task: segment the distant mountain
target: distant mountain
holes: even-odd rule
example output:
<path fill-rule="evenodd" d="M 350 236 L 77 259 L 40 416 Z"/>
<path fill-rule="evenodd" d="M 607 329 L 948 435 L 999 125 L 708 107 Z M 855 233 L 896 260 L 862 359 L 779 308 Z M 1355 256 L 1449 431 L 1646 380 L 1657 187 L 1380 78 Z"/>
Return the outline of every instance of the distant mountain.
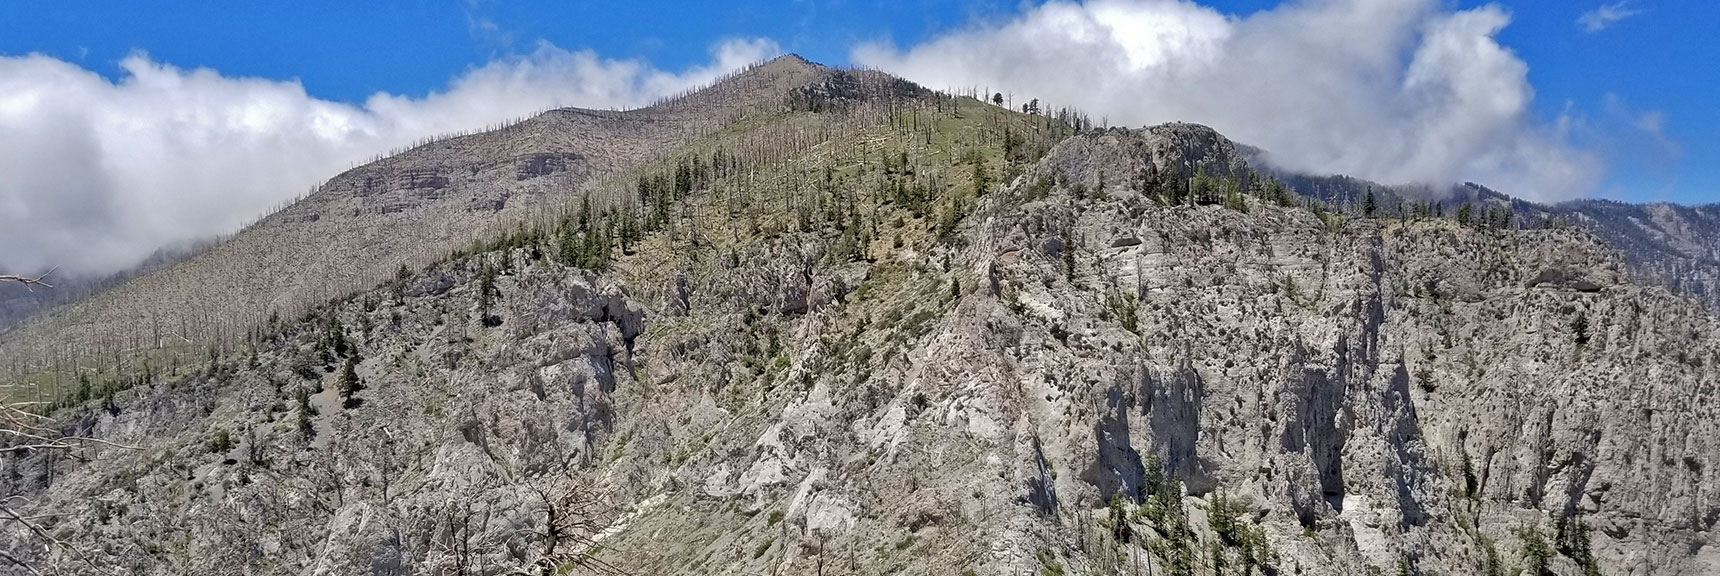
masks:
<path fill-rule="evenodd" d="M 1581 200 L 1545 207 L 1543 218 L 1557 218 L 1589 230 L 1620 251 L 1645 280 L 1668 286 L 1689 294 L 1720 310 L 1720 205 L 1631 204 L 1602 200 Z"/>
<path fill-rule="evenodd" d="M 1666 286 L 1693 297 L 1720 311 L 1720 205 L 1633 204 L 1599 199 L 1574 200 L 1551 204 L 1529 202 L 1470 182 L 1442 189 L 1425 186 L 1389 186 L 1345 176 L 1317 176 L 1266 168 L 1299 193 L 1354 211 L 1359 209 L 1367 192 L 1374 192 L 1380 214 L 1396 214 L 1401 205 L 1413 211 L 1418 204 L 1435 203 L 1437 210 L 1451 216 L 1467 202 L 1477 211 L 1492 208 L 1512 210 L 1514 227 L 1575 226 L 1588 230 L 1622 254 L 1642 281 Z M 1265 166 L 1257 149 L 1245 148 L 1256 165 Z"/>

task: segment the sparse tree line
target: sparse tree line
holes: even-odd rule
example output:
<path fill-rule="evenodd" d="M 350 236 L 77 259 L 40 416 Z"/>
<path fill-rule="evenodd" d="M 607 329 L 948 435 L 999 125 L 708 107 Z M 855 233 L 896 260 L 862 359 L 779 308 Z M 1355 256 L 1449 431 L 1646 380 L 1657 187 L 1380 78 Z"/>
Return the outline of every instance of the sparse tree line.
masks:
<path fill-rule="evenodd" d="M 1256 576 L 1289 573 L 1278 553 L 1268 542 L 1263 527 L 1251 520 L 1246 503 L 1231 497 L 1222 486 L 1194 506 L 1204 507 L 1207 527 L 1202 532 L 1190 517 L 1191 500 L 1185 496 L 1185 485 L 1170 474 L 1155 453 L 1149 453 L 1143 468 L 1145 473 L 1137 493 L 1123 491 L 1113 494 L 1098 519 L 1090 519 L 1091 513 L 1080 511 L 1073 524 L 1076 538 L 1073 546 L 1096 564 L 1092 568 L 1107 574 L 1186 576 L 1213 574 Z M 1069 573 L 1054 551 L 1043 548 L 1035 554 L 1038 574 L 1046 575 Z"/>
<path fill-rule="evenodd" d="M 1176 170 L 1161 170 L 1148 162 L 1137 173 L 1133 187 L 1166 206 L 1198 206 L 1215 205 L 1247 213 L 1249 197 L 1282 207 L 1301 207 L 1329 222 L 1338 217 L 1395 218 L 1404 221 L 1424 219 L 1448 219 L 1464 226 L 1480 230 L 1502 230 L 1518 228 L 1521 222 L 1512 206 L 1493 202 L 1463 201 L 1450 208 L 1445 201 L 1418 201 L 1391 194 L 1392 207 L 1381 206 L 1385 202 L 1370 184 L 1355 202 L 1335 203 L 1319 199 L 1316 194 L 1295 190 L 1283 180 L 1252 169 L 1246 169 L 1235 176 L 1215 175 L 1200 167 L 1188 172 L 1187 168 Z M 1055 185 L 1064 184 L 1079 200 L 1091 192 L 1084 182 L 1063 182 L 1059 176 L 1032 188 L 1042 195 Z M 1095 192 L 1103 192 L 1109 184 L 1101 176 Z M 1549 219 L 1540 224 L 1545 227 L 1558 225 L 1557 221 Z"/>
<path fill-rule="evenodd" d="M 1024 105 L 1036 121 L 1023 122 L 992 107 L 963 106 L 957 98 L 875 79 L 888 77 L 854 74 L 879 84 L 861 90 L 874 96 L 842 111 L 820 115 L 818 122 L 775 122 L 735 134 L 713 131 L 691 141 L 692 152 L 658 159 L 637 170 L 609 175 L 603 182 L 568 190 L 576 203 L 491 227 L 453 257 L 503 245 L 525 247 L 579 269 L 605 270 L 619 253 L 631 253 L 644 238 L 663 231 L 690 243 L 709 242 L 691 222 L 705 221 L 718 209 L 726 218 L 747 220 L 754 233 L 769 233 L 756 214 L 779 209 L 793 214 L 800 232 L 827 225 L 839 235 L 837 254 L 863 258 L 874 241 L 898 242 L 893 207 L 918 220 L 929 219 L 938 236 L 947 240 L 985 192 L 1012 179 L 1058 141 L 1093 126 L 1084 114 L 1068 109 L 1044 114 L 1033 100 Z M 1148 164 L 1132 184 L 1167 205 L 1219 205 L 1246 212 L 1248 196 L 1283 206 L 1302 205 L 1326 219 L 1344 212 L 1293 192 L 1280 180 L 1250 172 L 1237 177 L 1215 176 L 1203 170 L 1160 170 Z M 78 355 L 132 358 L 122 364 L 162 366 L 170 373 L 210 346 L 228 350 L 264 329 L 263 315 L 252 313 L 255 318 L 181 318 L 176 330 L 165 330 L 156 317 L 142 335 L 103 344 Z M 75 403 L 87 397 L 59 396 L 79 380 L 66 361 L 20 362 L 14 356 L 10 372 L 14 383 L 46 376 L 33 386 Z M 1370 190 L 1365 201 L 1351 212 L 1366 217 L 1395 209 L 1401 214 L 1444 215 L 1440 204 L 1378 206 Z M 1455 218 L 1462 223 L 1479 227 L 1512 225 L 1509 209 L 1456 209 Z M 933 170 L 921 166 L 923 156 L 952 137 L 964 152 L 960 167 L 950 167 L 946 158 Z M 945 120 L 966 120 L 963 134 L 943 134 Z M 1088 195 L 1087 183 L 1066 183 L 1078 197 Z M 717 195 L 718 201 L 687 202 L 694 193 Z M 978 151 L 1001 146 L 1001 162 Z M 1048 184 L 1030 182 L 1027 191 L 1049 191 Z M 1114 184 L 1099 180 L 1098 192 Z M 116 372 L 113 382 L 128 381 Z"/>
<path fill-rule="evenodd" d="M 110 356 L 114 354 L 154 358 L 159 366 L 187 361 L 201 355 L 206 345 L 227 348 L 250 337 L 269 314 L 298 314 L 310 306 L 285 309 L 225 312 L 218 317 L 204 315 L 182 318 L 143 317 L 127 326 L 99 326 L 100 337 L 87 334 L 77 338 L 85 342 L 76 349 L 98 349 L 78 355 Z M 738 104 L 753 103 L 750 93 L 783 80 L 781 73 L 753 73 L 765 62 L 760 62 L 717 78 L 706 89 L 694 88 L 651 104 L 655 107 L 681 107 L 699 105 L 718 105 L 733 109 Z M 16 347 L 3 356 L 9 374 L 0 380 L 16 385 L 54 390 L 50 384 L 29 384 L 26 380 L 53 370 L 44 367 L 71 364 L 53 358 L 66 356 L 64 345 L 30 352 Z M 432 136 L 372 158 L 371 162 L 386 163 L 418 149 L 491 132 L 503 137 L 525 126 L 540 115 L 533 114 L 473 130 Z M 689 119 L 672 125 L 690 139 L 709 136 L 736 122 L 760 112 L 775 112 L 776 102 L 760 110 L 743 110 Z M 357 283 L 317 297 L 336 301 L 383 279 L 379 277 L 361 280 Z M 326 184 L 310 188 L 305 195 L 270 209 L 271 216 L 326 189 Z M 418 268 L 446 256 L 445 252 L 404 257 Z M 587 111 L 571 110 L 566 113 L 593 115 L 603 118 L 622 119 L 629 114 L 617 111 Z M 479 237 L 492 237 L 510 232 L 514 220 L 487 228 Z M 34 284 L 35 277 L 17 276 L 0 282 Z M 151 332 L 168 333 L 172 338 L 145 343 Z M 252 229 L 270 217 L 266 216 L 247 223 L 239 233 Z M 164 330 L 164 324 L 176 329 Z"/>
<path fill-rule="evenodd" d="M 929 97 L 905 104 L 892 99 L 821 116 L 826 120 L 814 126 L 793 125 L 760 127 L 738 139 L 718 139 L 700 151 L 651 163 L 630 176 L 633 186 L 617 188 L 618 177 L 580 197 L 575 208 L 514 226 L 493 241 L 477 242 L 454 257 L 493 249 L 526 248 L 580 268 L 603 271 L 618 251 L 629 255 L 646 236 L 667 231 L 672 238 L 697 245 L 714 241 L 700 225 L 713 219 L 746 221 L 749 234 L 770 234 L 830 226 L 840 234 L 841 253 L 855 255 L 879 236 L 879 222 L 891 206 L 907 210 L 916 220 L 933 217 L 946 234 L 971 206 L 972 200 L 997 184 L 987 155 L 977 151 L 1001 141 L 1014 150 L 1004 169 L 1012 170 L 1047 149 L 1058 135 L 1019 122 L 1011 123 L 989 117 L 975 124 L 979 132 L 962 135 L 966 175 L 919 168 L 919 156 L 930 152 L 926 134 L 939 134 L 935 117 L 953 118 L 976 113 Z M 770 228 L 768 214 L 791 214 L 792 226 L 780 229 Z M 880 124 L 890 127 L 885 137 L 897 145 L 872 144 Z"/>
<path fill-rule="evenodd" d="M 491 248 L 524 247 L 570 266 L 601 271 L 652 234 L 667 231 L 677 241 L 710 242 L 692 222 L 708 221 L 719 210 L 724 218 L 745 220 L 754 234 L 777 233 L 757 218 L 759 212 L 780 210 L 794 215 L 794 228 L 806 232 L 827 226 L 837 234 L 837 254 L 862 259 L 880 239 L 899 246 L 902 216 L 928 221 L 939 238 L 948 239 L 982 194 L 1012 179 L 1060 139 L 1094 127 L 1083 113 L 1065 108 L 1049 114 L 1034 100 L 1022 105 L 1035 121 L 1025 122 L 994 107 L 965 106 L 960 99 L 862 71 L 851 74 L 867 97 L 856 106 L 818 116 L 819 122 L 775 122 L 733 134 L 715 128 L 692 140 L 689 153 L 657 159 L 638 169 L 609 175 L 603 181 L 567 191 L 575 203 L 490 227 L 470 246 L 443 257 L 455 257 Z M 212 317 L 178 318 L 176 330 L 166 330 L 161 318 L 146 318 L 147 327 L 133 326 L 131 336 L 74 351 L 73 356 L 117 358 L 111 379 L 77 369 L 92 363 L 55 357 L 31 362 L 11 358 L 10 374 L 14 387 L 52 390 L 56 402 L 78 403 L 100 393 L 102 385 L 122 387 L 135 379 L 120 372 L 149 371 L 153 365 L 172 373 L 211 347 L 225 351 L 260 336 L 267 325 L 259 311 L 240 318 Z M 1278 179 L 1251 172 L 1228 178 L 1199 170 L 1160 170 L 1148 164 L 1129 183 L 1166 205 L 1218 205 L 1246 212 L 1248 196 L 1282 206 L 1304 206 L 1327 220 L 1347 212 L 1295 193 Z M 1381 208 L 1372 191 L 1347 213 L 1374 218 L 1394 210 L 1402 217 L 1444 217 L 1444 205 L 1403 203 Z M 1452 215 L 1460 223 L 1477 227 L 1511 227 L 1514 221 L 1508 208 L 1461 206 Z M 729 86 L 698 98 L 727 98 L 773 80 L 737 74 L 747 86 Z M 933 148 L 965 149 L 957 167 L 942 159 L 931 169 L 920 165 Z M 1029 197 L 1061 183 L 1081 198 L 1090 193 L 1087 183 L 1028 182 Z M 947 120 L 966 120 L 962 134 L 942 133 Z M 717 201 L 688 202 L 693 194 L 712 194 Z M 97 382 L 95 391 L 85 393 L 79 376 Z M 979 151 L 1001 147 L 1000 159 Z M 11 281 L 32 284 L 41 279 L 11 277 Z M 1099 180 L 1097 192 L 1115 184 Z"/>
<path fill-rule="evenodd" d="M 372 343 L 373 317 L 384 299 L 378 292 L 313 310 L 295 321 L 272 317 L 268 329 L 233 356 L 211 348 L 208 363 L 197 372 L 165 376 L 158 382 L 168 390 L 224 385 L 245 370 L 272 383 L 276 398 L 291 398 L 292 405 L 269 408 L 263 422 L 275 422 L 274 413 L 291 412 L 272 429 L 300 437 L 285 453 L 279 444 L 266 442 L 268 425 L 253 422 L 237 430 L 213 428 L 194 447 L 212 454 L 226 454 L 242 447 L 237 460 L 223 463 L 241 472 L 242 484 L 278 485 L 278 489 L 313 495 L 297 504 L 251 494 L 232 502 L 280 522 L 280 515 L 326 516 L 355 498 L 379 498 L 383 502 L 426 489 L 408 473 L 424 469 L 425 446 L 419 441 L 386 430 L 353 431 L 350 420 L 321 417 L 310 398 L 330 376 L 346 410 L 358 407 L 354 394 L 366 387 L 357 367 Z M 604 575 L 622 571 L 593 555 L 600 549 L 591 537 L 608 523 L 602 520 L 605 509 L 590 489 L 562 467 L 524 460 L 559 456 L 528 453 L 513 460 L 497 455 L 495 464 L 506 473 L 488 475 L 467 491 L 451 495 L 443 509 L 423 511 L 400 528 L 412 537 L 402 548 L 428 565 L 445 566 L 455 573 L 561 574 L 574 567 Z M 116 554 L 113 541 L 96 540 L 42 523 L 42 510 L 20 494 L 0 500 L 0 530 L 30 534 L 31 550 L 0 550 L 0 567 L 18 566 L 27 571 L 76 565 L 93 573 L 106 573 Z M 81 449 L 94 444 L 123 447 L 91 438 L 62 437 L 54 420 L 30 406 L 0 403 L 0 456 L 48 458 L 45 470 L 52 475 L 59 451 L 71 458 L 89 458 Z M 256 522 L 236 521 L 231 525 L 197 527 L 204 548 L 255 542 L 242 531 L 257 528 Z M 503 505 L 527 510 L 534 520 L 527 533 L 489 521 Z M 404 284 L 414 279 L 406 270 L 388 288 L 396 300 L 404 300 Z M 175 564 L 153 547 L 147 554 L 167 568 Z M 492 255 L 485 255 L 482 275 L 493 276 Z M 156 533 L 161 547 L 169 546 L 176 535 Z M 326 431 L 326 447 L 312 450 L 311 441 L 320 437 Z M 113 513 L 104 501 L 92 503 L 102 515 Z M 302 384 L 278 377 L 283 372 L 304 378 Z M 103 409 L 116 414 L 120 407 L 110 403 Z M 496 550 L 507 548 L 511 555 L 497 557 Z M 52 566 L 33 563 L 52 558 Z"/>

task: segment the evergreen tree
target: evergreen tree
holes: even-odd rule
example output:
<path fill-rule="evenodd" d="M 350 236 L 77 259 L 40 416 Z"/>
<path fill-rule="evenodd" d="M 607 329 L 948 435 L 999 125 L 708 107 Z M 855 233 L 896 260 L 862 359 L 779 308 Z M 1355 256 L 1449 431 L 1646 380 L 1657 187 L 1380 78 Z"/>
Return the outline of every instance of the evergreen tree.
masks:
<path fill-rule="evenodd" d="M 314 425 L 311 418 L 315 415 L 315 410 L 310 404 L 308 391 L 301 386 L 296 390 L 295 397 L 297 408 L 297 427 L 303 437 L 308 440 L 314 436 Z"/>
<path fill-rule="evenodd" d="M 1224 190 L 1223 197 L 1223 205 L 1228 209 L 1244 213 L 1248 212 L 1247 203 L 1242 193 L 1236 185 L 1232 182 L 1226 180 L 1221 182 L 1221 186 Z"/>
<path fill-rule="evenodd" d="M 1522 542 L 1523 550 L 1523 557 L 1526 565 L 1523 571 L 1524 576 L 1549 576 L 1553 574 L 1550 569 L 1550 561 L 1553 556 L 1553 550 L 1537 524 L 1528 525 L 1519 531 L 1519 537 Z"/>
<path fill-rule="evenodd" d="M 575 226 L 565 224 L 560 228 L 557 251 L 563 264 L 571 266 L 578 266 L 582 248 L 580 244 L 577 230 Z"/>
<path fill-rule="evenodd" d="M 1117 493 L 1111 497 L 1109 509 L 1109 520 L 1112 531 L 1112 536 L 1118 543 L 1128 543 L 1132 541 L 1133 532 L 1125 508 L 1125 500 L 1123 494 Z"/>
<path fill-rule="evenodd" d="M 494 326 L 500 324 L 500 319 L 491 314 L 495 299 L 500 296 L 499 290 L 495 284 L 496 272 L 486 261 L 480 273 L 480 281 L 478 299 L 478 311 L 481 322 L 486 326 Z"/>
<path fill-rule="evenodd" d="M 581 206 L 577 218 L 577 222 L 578 230 L 583 232 L 588 229 L 590 222 L 591 215 L 590 202 L 590 197 L 587 195 L 581 198 Z"/>
<path fill-rule="evenodd" d="M 1187 192 L 1189 184 L 1187 181 L 1179 181 L 1173 180 L 1162 184 L 1163 200 L 1167 206 L 1178 206 L 1183 204 L 1187 196 Z"/>
<path fill-rule="evenodd" d="M 365 388 L 356 372 L 357 358 L 349 356 L 346 359 L 337 381 L 337 390 L 345 406 L 350 407 L 354 404 L 352 397 L 354 393 Z"/>
<path fill-rule="evenodd" d="M 404 302 L 406 284 L 410 280 L 412 272 L 403 262 L 396 272 L 394 281 L 391 287 L 391 292 L 395 303 L 400 304 Z M 276 322 L 275 318 L 272 314 L 270 324 L 272 327 Z"/>
<path fill-rule="evenodd" d="M 986 170 L 983 161 L 975 163 L 973 173 L 974 193 L 975 197 L 983 196 L 989 191 L 991 184 L 989 175 Z"/>
<path fill-rule="evenodd" d="M 339 320 L 338 314 L 330 309 L 320 349 L 325 369 L 332 370 L 334 360 L 339 357 L 348 355 L 352 349 L 346 337 L 343 325 Z"/>
<path fill-rule="evenodd" d="M 1590 339 L 1589 334 L 1589 323 L 1584 312 L 1578 311 L 1576 317 L 1570 322 L 1571 329 L 1574 334 L 1576 345 L 1580 348 L 1587 345 Z"/>
<path fill-rule="evenodd" d="M 684 198 L 688 196 L 693 188 L 693 175 L 691 170 L 685 161 L 678 164 L 675 176 L 675 190 L 677 199 Z"/>
<path fill-rule="evenodd" d="M 631 209 L 625 209 L 621 211 L 621 218 L 619 240 L 620 246 L 624 254 L 631 253 L 632 248 L 641 237 L 641 233 L 637 219 Z"/>

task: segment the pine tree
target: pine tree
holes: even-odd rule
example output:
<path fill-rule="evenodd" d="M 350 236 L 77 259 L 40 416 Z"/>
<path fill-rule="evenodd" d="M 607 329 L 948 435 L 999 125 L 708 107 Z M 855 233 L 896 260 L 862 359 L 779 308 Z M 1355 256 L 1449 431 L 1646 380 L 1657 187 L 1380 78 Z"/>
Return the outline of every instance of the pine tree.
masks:
<path fill-rule="evenodd" d="M 557 253 L 562 264 L 570 266 L 578 266 L 581 249 L 576 227 L 570 224 L 565 223 L 560 227 L 557 245 Z"/>
<path fill-rule="evenodd" d="M 348 355 L 351 348 L 345 334 L 344 328 L 338 318 L 338 314 L 330 310 L 321 345 L 322 359 L 326 369 L 332 370 L 332 364 L 335 358 Z"/>
<path fill-rule="evenodd" d="M 495 299 L 501 294 L 495 284 L 496 271 L 486 263 L 481 270 L 478 300 L 478 311 L 481 322 L 486 326 L 494 326 L 500 323 L 500 319 L 491 314 Z"/>
<path fill-rule="evenodd" d="M 1576 316 L 1571 322 L 1570 326 L 1575 338 L 1576 345 L 1580 348 L 1586 346 L 1589 342 L 1589 323 L 1584 312 L 1578 311 Z"/>
<path fill-rule="evenodd" d="M 1552 574 L 1549 565 L 1550 561 L 1553 556 L 1553 551 L 1540 529 L 1538 523 L 1533 523 L 1519 530 L 1519 537 L 1522 543 L 1525 566 L 1523 572 L 1524 576 L 1548 576 Z"/>
<path fill-rule="evenodd" d="M 629 254 L 636 242 L 640 239 L 641 233 L 637 219 L 631 209 L 623 209 L 621 213 L 621 218 L 619 242 L 624 254 Z"/>
<path fill-rule="evenodd" d="M 410 269 L 403 263 L 402 263 L 396 272 L 394 281 L 391 287 L 392 295 L 396 304 L 400 304 L 404 302 L 406 284 L 410 280 L 412 273 Z M 270 324 L 272 325 L 276 322 L 272 315 Z"/>
<path fill-rule="evenodd" d="M 982 161 L 975 163 L 973 171 L 974 193 L 975 197 L 984 196 L 989 190 L 991 185 L 989 176 Z"/>
<path fill-rule="evenodd" d="M 310 405 L 309 394 L 305 388 L 301 387 L 296 390 L 295 399 L 297 407 L 297 427 L 304 438 L 308 440 L 314 436 L 314 425 L 311 418 L 315 415 L 315 409 Z"/>
<path fill-rule="evenodd" d="M 1110 501 L 1109 510 L 1109 521 L 1111 525 L 1113 539 L 1120 543 L 1128 543 L 1132 541 L 1133 533 L 1125 508 L 1126 503 L 1122 493 L 1114 493 Z"/>
<path fill-rule="evenodd" d="M 345 406 L 350 407 L 354 404 L 352 397 L 354 393 L 365 388 L 356 372 L 357 359 L 349 355 L 346 359 L 337 381 L 337 390 Z"/>
<path fill-rule="evenodd" d="M 1363 201 L 1363 216 L 1369 218 L 1373 217 L 1377 209 L 1375 197 L 1371 187 L 1369 187 L 1366 192 Z"/>
<path fill-rule="evenodd" d="M 577 223 L 579 231 L 584 231 L 588 229 L 590 221 L 590 195 L 582 196 L 580 210 L 577 217 Z"/>

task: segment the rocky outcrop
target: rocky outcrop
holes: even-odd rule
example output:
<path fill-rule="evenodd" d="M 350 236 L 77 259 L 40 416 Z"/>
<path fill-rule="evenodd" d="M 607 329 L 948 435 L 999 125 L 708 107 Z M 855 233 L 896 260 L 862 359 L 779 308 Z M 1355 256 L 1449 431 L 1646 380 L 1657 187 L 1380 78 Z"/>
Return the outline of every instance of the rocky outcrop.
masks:
<path fill-rule="evenodd" d="M 1544 566 L 1553 573 L 1708 574 L 1720 569 L 1712 528 L 1720 514 L 1716 477 L 1720 327 L 1706 307 L 1666 289 L 1633 283 L 1625 260 L 1579 228 L 1495 229 L 1435 218 L 1356 218 L 1250 195 L 1221 204 L 1166 206 L 1145 187 L 1183 163 L 1216 178 L 1245 178 L 1247 166 L 1223 137 L 1193 124 L 1073 135 L 1033 165 L 991 167 L 1021 176 L 1000 189 L 937 198 L 964 211 L 950 227 L 880 202 L 871 241 L 855 252 L 828 249 L 856 235 L 842 224 L 789 226 L 795 214 L 677 221 L 598 274 L 553 261 L 540 238 L 461 255 L 256 336 L 242 349 L 65 411 L 76 432 L 141 449 L 102 446 L 5 458 L 0 490 L 27 498 L 27 509 L 101 568 L 154 574 L 277 573 L 385 574 L 613 567 L 636 573 L 1147 573 L 1369 574 L 1502 574 Z M 65 549 L 40 549 L 30 533 L 0 532 L 0 546 L 66 572 L 87 565 Z M 350 357 L 363 384 L 350 401 L 338 397 L 339 366 Z M 688 214 L 717 214 L 737 198 L 693 193 Z M 493 318 L 479 316 L 485 272 L 498 270 Z M 831 178 L 889 182 L 877 171 Z"/>

